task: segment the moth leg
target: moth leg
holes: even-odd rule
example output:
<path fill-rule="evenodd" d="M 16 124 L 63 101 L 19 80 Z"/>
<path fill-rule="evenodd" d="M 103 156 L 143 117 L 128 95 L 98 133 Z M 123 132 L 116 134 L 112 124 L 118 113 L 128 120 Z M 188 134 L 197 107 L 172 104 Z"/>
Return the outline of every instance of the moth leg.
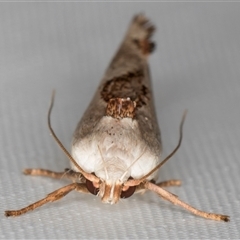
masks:
<path fill-rule="evenodd" d="M 146 188 L 143 183 L 140 183 L 140 184 L 136 186 L 135 193 L 145 194 L 144 193 L 146 192 Z"/>
<path fill-rule="evenodd" d="M 37 176 L 44 176 L 53 178 L 58 179 L 69 179 L 75 182 L 76 181 L 80 182 L 85 182 L 85 179 L 81 173 L 77 172 L 74 171 L 66 168 L 64 172 L 55 172 L 50 170 L 42 169 L 24 169 L 23 173 L 26 175 Z"/>
<path fill-rule="evenodd" d="M 49 194 L 44 198 L 26 207 L 19 210 L 11 210 L 5 211 L 5 215 L 6 217 L 13 216 L 18 216 L 28 212 L 29 211 L 33 210 L 49 202 L 53 202 L 58 200 L 62 198 L 66 195 L 73 190 L 77 189 L 79 190 L 83 184 L 79 183 L 73 183 L 56 190 Z"/>
<path fill-rule="evenodd" d="M 144 185 L 146 189 L 151 190 L 155 192 L 165 199 L 171 202 L 176 205 L 178 205 L 182 207 L 196 215 L 200 216 L 204 218 L 220 221 L 224 221 L 226 222 L 230 221 L 230 217 L 226 215 L 217 214 L 213 213 L 210 213 L 199 210 L 180 200 L 177 196 L 158 186 L 150 182 L 146 182 Z"/>
<path fill-rule="evenodd" d="M 85 193 L 89 193 L 89 190 L 87 188 L 85 182 L 84 184 L 80 183 L 82 184 L 78 184 L 75 190 L 78 192 Z"/>
<path fill-rule="evenodd" d="M 158 183 L 156 183 L 157 186 L 162 187 L 168 187 L 177 186 L 181 186 L 181 181 L 179 180 L 171 179 L 173 180 L 169 180 Z"/>
<path fill-rule="evenodd" d="M 150 182 L 160 187 L 164 187 L 179 186 L 181 185 L 181 181 L 179 180 L 171 179 L 173 180 L 169 180 L 158 183 L 154 183 L 156 182 L 153 180 Z M 145 185 L 142 183 L 136 186 L 135 194 L 136 193 L 145 193 L 146 189 Z"/>

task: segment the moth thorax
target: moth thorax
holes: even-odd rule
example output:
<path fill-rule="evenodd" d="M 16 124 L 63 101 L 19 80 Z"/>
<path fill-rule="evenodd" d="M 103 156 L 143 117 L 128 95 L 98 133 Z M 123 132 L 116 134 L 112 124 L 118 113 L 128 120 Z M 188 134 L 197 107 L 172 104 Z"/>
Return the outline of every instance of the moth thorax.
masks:
<path fill-rule="evenodd" d="M 114 118 L 118 118 L 119 119 L 128 117 L 129 118 L 133 118 L 135 114 L 136 102 L 131 100 L 130 98 L 112 98 L 108 101 L 106 109 L 106 115 Z"/>

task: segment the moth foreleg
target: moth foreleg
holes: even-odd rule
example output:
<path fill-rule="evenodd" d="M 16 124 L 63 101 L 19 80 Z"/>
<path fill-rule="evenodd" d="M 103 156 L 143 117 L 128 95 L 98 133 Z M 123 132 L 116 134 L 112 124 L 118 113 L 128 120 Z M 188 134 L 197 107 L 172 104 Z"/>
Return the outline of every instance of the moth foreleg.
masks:
<path fill-rule="evenodd" d="M 179 180 L 171 179 L 173 180 L 169 180 L 158 183 L 154 183 L 156 182 L 153 180 L 150 182 L 160 187 L 166 187 L 179 186 L 181 185 L 181 181 Z M 146 189 L 147 190 L 144 184 L 145 183 L 142 183 L 136 186 L 135 194 L 136 193 L 145 193 Z"/>
<path fill-rule="evenodd" d="M 5 216 L 9 217 L 10 216 L 18 216 L 28 212 L 29 211 L 33 210 L 47 203 L 56 201 L 62 198 L 70 192 L 75 189 L 79 191 L 80 188 L 81 190 L 81 185 L 84 185 L 85 187 L 85 184 L 79 183 L 73 183 L 56 190 L 49 194 L 44 198 L 26 207 L 19 210 L 11 210 L 5 211 Z"/>
<path fill-rule="evenodd" d="M 145 182 L 144 186 L 147 189 L 155 192 L 161 196 L 165 199 L 171 202 L 176 205 L 178 205 L 182 207 L 196 215 L 209 219 L 221 221 L 225 221 L 226 222 L 230 221 L 230 217 L 226 215 L 224 215 L 212 213 L 205 212 L 197 209 L 182 201 L 175 195 L 160 187 L 153 183 L 149 182 Z"/>
<path fill-rule="evenodd" d="M 168 187 L 177 186 L 181 186 L 181 181 L 179 180 L 171 179 L 173 180 L 169 180 L 158 183 L 156 183 L 157 186 L 162 187 Z"/>
<path fill-rule="evenodd" d="M 49 177 L 57 179 L 69 179 L 75 182 L 76 181 L 81 182 L 85 182 L 85 179 L 81 173 L 73 171 L 74 170 L 67 169 L 66 168 L 64 172 L 55 172 L 50 170 L 42 169 L 24 169 L 23 173 L 26 175 L 37 176 L 42 176 Z"/>

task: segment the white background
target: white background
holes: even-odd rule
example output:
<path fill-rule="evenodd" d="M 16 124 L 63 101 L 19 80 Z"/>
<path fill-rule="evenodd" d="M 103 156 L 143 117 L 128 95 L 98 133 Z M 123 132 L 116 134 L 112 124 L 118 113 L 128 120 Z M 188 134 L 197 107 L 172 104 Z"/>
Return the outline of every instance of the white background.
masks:
<path fill-rule="evenodd" d="M 121 238 L 144 239 L 148 238 L 227 239 L 240 238 L 240 190 L 239 186 L 240 178 L 240 35 L 239 27 L 240 17 L 240 3 L 187 3 L 41 3 L 0 3 L 0 193 L 0 239 L 72 238 Z M 58 202 L 52 203 L 20 217 L 6 218 L 3 214 L 6 209 L 18 209 L 36 201 L 60 187 L 69 184 L 65 181 L 38 177 L 23 176 L 22 170 L 27 167 L 39 167 L 59 171 L 69 166 L 68 160 L 50 136 L 47 126 L 47 113 L 52 89 L 56 89 L 55 105 L 52 116 L 53 127 L 65 146 L 70 149 L 71 136 L 120 42 L 133 15 L 143 11 L 158 28 L 154 38 L 158 47 L 150 59 L 150 64 L 154 89 L 156 106 L 160 125 L 165 157 L 175 146 L 178 139 L 178 128 L 184 108 L 189 110 L 184 128 L 184 138 L 180 151 L 160 169 L 159 180 L 165 180 L 173 178 L 183 180 L 183 187 L 169 189 L 183 200 L 203 210 L 231 215 L 231 223 L 219 222 L 203 219 L 165 201 L 153 193 L 148 192 L 143 195 L 135 195 L 113 206 L 104 204 L 96 197 L 73 192 Z"/>

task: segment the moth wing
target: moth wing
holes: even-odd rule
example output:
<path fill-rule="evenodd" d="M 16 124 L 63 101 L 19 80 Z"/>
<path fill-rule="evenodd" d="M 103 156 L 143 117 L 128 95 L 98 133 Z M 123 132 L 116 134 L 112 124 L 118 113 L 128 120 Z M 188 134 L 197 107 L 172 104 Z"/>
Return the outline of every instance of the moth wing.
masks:
<path fill-rule="evenodd" d="M 140 14 L 134 17 L 129 27 L 121 45 L 111 62 L 89 106 L 86 110 L 74 133 L 73 140 L 73 145 L 80 140 L 90 135 L 95 134 L 95 127 L 106 114 L 106 108 L 110 99 L 115 98 L 129 98 L 136 103 L 136 110 L 134 119 L 138 121 L 138 125 L 143 139 L 147 145 L 151 148 L 156 155 L 160 155 L 161 149 L 161 145 L 160 132 L 157 121 L 154 105 L 152 89 L 150 79 L 150 75 L 147 60 L 149 55 L 153 50 L 154 44 L 151 40 L 151 37 L 154 32 L 155 28 L 144 15 Z"/>

